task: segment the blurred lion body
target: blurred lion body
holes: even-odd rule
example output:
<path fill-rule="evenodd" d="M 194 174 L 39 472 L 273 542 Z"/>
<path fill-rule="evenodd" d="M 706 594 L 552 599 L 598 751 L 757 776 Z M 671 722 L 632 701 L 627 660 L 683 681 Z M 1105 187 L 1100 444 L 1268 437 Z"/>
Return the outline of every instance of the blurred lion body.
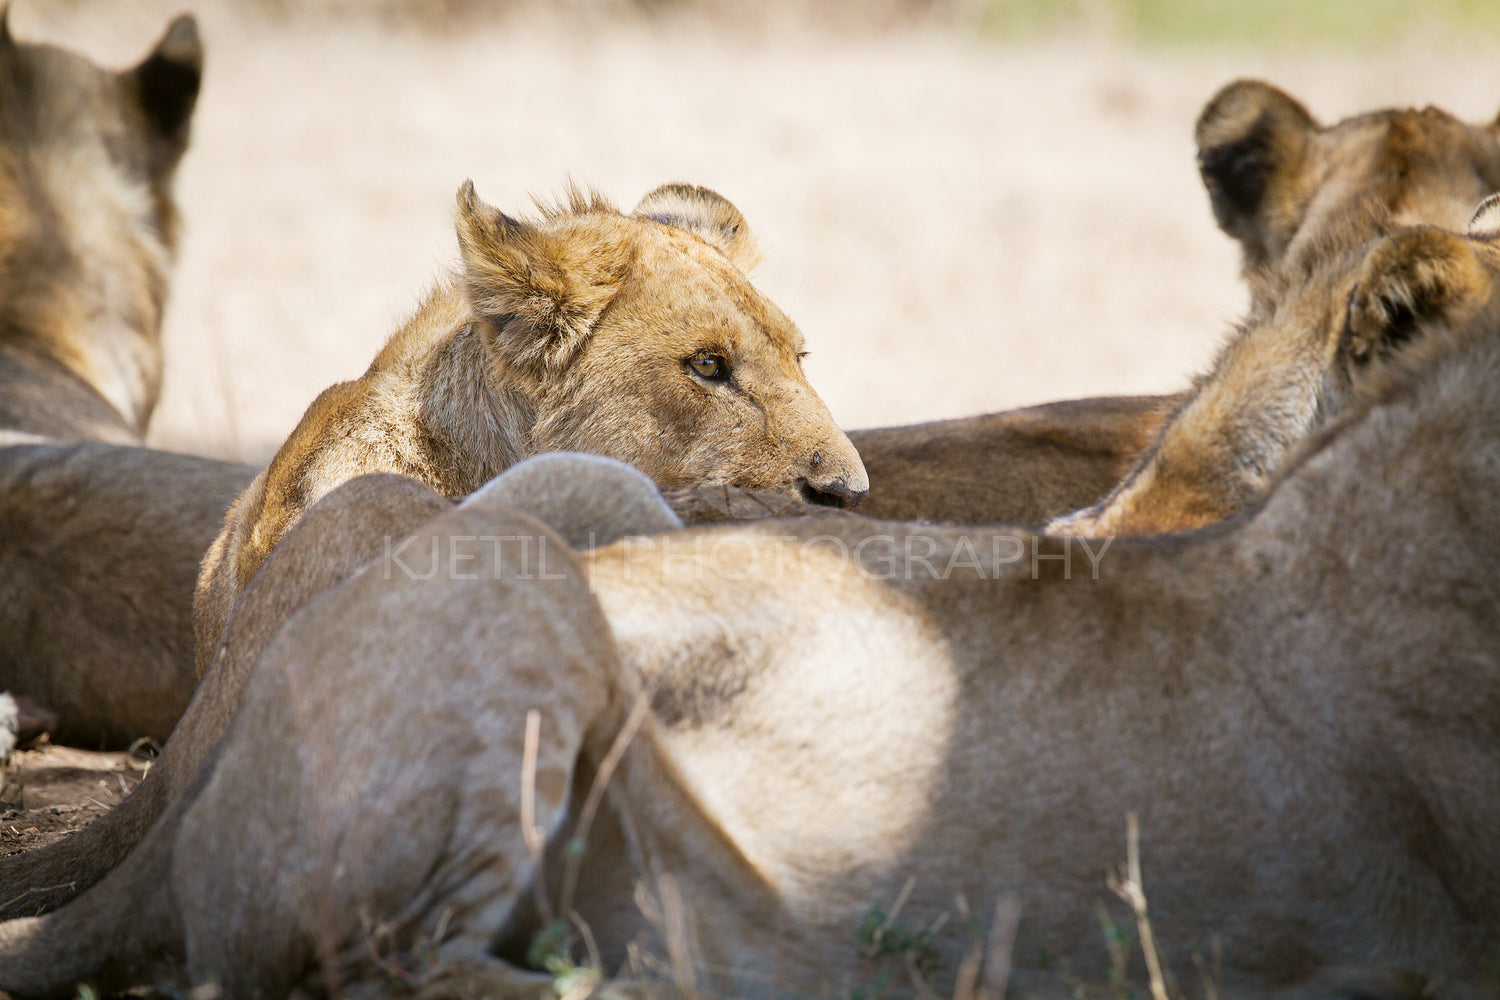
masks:
<path fill-rule="evenodd" d="M 0 688 L 33 700 L 55 718 L 52 738 L 92 746 L 125 746 L 141 736 L 164 742 L 192 692 L 190 601 L 198 562 L 220 523 L 226 499 L 250 479 L 245 467 L 138 448 L 157 401 L 162 375 L 160 331 L 178 226 L 170 185 L 187 140 L 202 68 L 202 49 L 192 17 L 176 18 L 142 63 L 120 72 L 107 71 L 62 48 L 16 42 L 0 20 Z"/>
<path fill-rule="evenodd" d="M 119 74 L 102 70 L 80 56 L 52 46 L 17 43 L 3 25 L 0 32 L 0 256 L 0 428 L 51 439 L 139 443 L 159 396 L 161 377 L 160 328 L 178 223 L 169 183 L 186 143 L 202 65 L 201 46 L 191 17 L 177 19 L 145 62 Z"/>
<path fill-rule="evenodd" d="M 583 558 L 528 513 L 527 490 L 488 490 L 419 527 L 400 570 L 383 558 L 301 606 L 262 648 L 225 741 L 126 862 L 91 892 L 49 915 L 0 925 L 0 987 L 21 998 L 146 982 L 216 983 L 230 998 L 380 984 L 393 967 L 432 995 L 552 995 L 554 975 L 523 967 L 555 914 L 568 915 L 609 970 L 640 949 L 670 955 L 679 984 L 712 993 L 840 995 L 878 975 L 894 996 L 953 992 L 976 932 L 955 893 L 982 915 L 1000 899 L 1018 907 L 1008 987 L 1026 995 L 1066 996 L 1111 974 L 1099 924 L 1131 919 L 1099 901 L 1124 848 L 1125 815 L 1137 812 L 1156 949 L 1181 982 L 1196 955 L 1213 954 L 1214 988 L 1236 996 L 1483 997 L 1500 933 L 1500 758 L 1492 724 L 1500 705 L 1493 578 L 1499 561 L 1500 248 L 1425 227 L 1398 233 L 1349 263 L 1356 311 L 1349 411 L 1301 451 L 1265 502 L 1231 527 L 1171 541 L 1122 540 L 1083 568 L 1016 556 L 1005 530 L 921 527 L 834 514 L 755 527 L 676 530 L 648 480 L 629 485 L 583 465 L 569 479 L 633 500 L 608 533 L 628 536 Z M 290 535 L 266 564 L 316 574 L 329 564 L 314 535 Z M 890 956 L 860 944 L 871 920 L 894 935 L 899 926 L 933 929 L 920 950 Z M 599 797 L 590 794 L 607 758 L 616 761 Z"/>

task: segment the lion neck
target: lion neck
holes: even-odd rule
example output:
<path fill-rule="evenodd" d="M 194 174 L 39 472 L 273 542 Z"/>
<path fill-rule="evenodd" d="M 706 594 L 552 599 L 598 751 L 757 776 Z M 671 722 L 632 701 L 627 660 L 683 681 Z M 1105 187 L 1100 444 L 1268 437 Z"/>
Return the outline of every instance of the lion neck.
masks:
<path fill-rule="evenodd" d="M 461 294 L 452 285 L 437 288 L 407 325 L 394 336 L 372 366 L 377 419 L 407 425 L 394 429 L 402 467 L 390 470 L 416 475 L 436 490 L 452 498 L 467 495 L 514 464 L 536 453 L 533 431 L 536 421 L 537 403 L 533 386 L 497 359 L 485 343 L 484 332 Z"/>
<path fill-rule="evenodd" d="M 31 160 L 21 169 L 7 172 L 7 187 L 16 187 L 21 175 L 43 189 L 33 198 L 10 200 L 19 191 L 4 191 L 7 203 L 33 205 L 28 211 L 5 213 L 0 238 L 9 249 L 12 262 L 4 279 L 4 306 L 0 321 L 0 343 L 13 352 L 59 368 L 61 381 L 79 380 L 111 406 L 124 428 L 138 440 L 144 433 L 159 396 L 162 373 L 160 337 L 172 252 L 166 236 L 144 220 L 154 217 L 150 190 L 74 159 L 57 162 Z"/>

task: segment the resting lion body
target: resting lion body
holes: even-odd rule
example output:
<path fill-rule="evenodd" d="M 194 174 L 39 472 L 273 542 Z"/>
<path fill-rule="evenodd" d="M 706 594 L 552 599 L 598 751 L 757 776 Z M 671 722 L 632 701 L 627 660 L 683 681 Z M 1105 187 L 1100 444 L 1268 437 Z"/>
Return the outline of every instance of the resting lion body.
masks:
<path fill-rule="evenodd" d="M 124 746 L 143 736 L 164 743 L 192 693 L 190 601 L 198 565 L 229 500 L 251 477 L 247 467 L 139 448 L 159 393 L 162 374 L 160 329 L 179 223 L 170 185 L 186 145 L 202 67 L 202 49 L 192 17 L 176 19 L 143 62 L 115 73 L 57 47 L 17 42 L 0 19 L 0 518 L 0 688 L 32 700 L 49 716 L 53 739 L 91 746 Z"/>
<path fill-rule="evenodd" d="M 902 525 L 838 513 L 748 527 L 673 530 L 670 511 L 648 516 L 656 490 L 586 466 L 575 474 L 633 502 L 607 530 L 632 536 L 583 556 L 526 513 L 549 502 L 500 480 L 415 530 L 399 564 L 382 557 L 300 608 L 262 649 L 227 739 L 131 857 L 96 888 L 54 914 L 0 924 L 0 987 L 20 997 L 69 993 L 80 978 L 108 987 L 150 980 L 216 984 L 231 997 L 414 984 L 428 995 L 548 995 L 553 976 L 522 965 L 568 944 L 541 934 L 548 910 L 571 922 L 575 959 L 591 950 L 607 968 L 655 951 L 688 989 L 752 996 L 845 994 L 877 981 L 897 995 L 953 991 L 979 915 L 1008 900 L 1020 909 L 1008 961 L 1011 991 L 1062 997 L 1110 975 L 1099 923 L 1131 920 L 1104 887 L 1124 851 L 1125 816 L 1138 813 L 1144 882 L 1158 954 L 1188 990 L 1196 954 L 1225 995 L 1483 998 L 1500 940 L 1500 746 L 1500 623 L 1492 602 L 1499 556 L 1500 252 L 1490 241 L 1416 228 L 1382 241 L 1352 265 L 1371 362 L 1357 370 L 1350 411 L 1302 451 L 1263 503 L 1226 528 L 1163 541 L 1119 539 L 1106 550 L 999 530 Z M 326 559 L 290 535 L 267 563 Z M 1422 303 L 1415 327 L 1380 304 Z"/>

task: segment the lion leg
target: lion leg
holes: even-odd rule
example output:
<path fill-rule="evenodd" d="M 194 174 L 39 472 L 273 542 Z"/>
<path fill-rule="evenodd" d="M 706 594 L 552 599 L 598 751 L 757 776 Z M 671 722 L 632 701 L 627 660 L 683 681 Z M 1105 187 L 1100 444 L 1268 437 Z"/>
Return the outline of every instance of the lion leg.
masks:
<path fill-rule="evenodd" d="M 124 858 L 186 784 L 229 725 L 252 665 L 283 622 L 309 599 L 350 577 L 358 568 L 384 553 L 391 539 L 399 539 L 452 506 L 450 502 L 412 481 L 399 476 L 383 475 L 353 479 L 317 503 L 279 545 L 236 606 L 208 672 L 161 755 L 135 790 L 110 812 L 76 834 L 35 850 L 0 859 L 0 919 L 40 913 L 57 908 L 99 881 Z"/>
<path fill-rule="evenodd" d="M 534 879 L 541 843 L 564 824 L 581 748 L 617 718 L 617 664 L 608 628 L 569 548 L 535 519 L 478 505 L 449 512 L 413 534 L 398 566 L 378 563 L 302 608 L 257 663 L 213 776 L 185 818 L 173 858 L 172 887 L 182 909 L 189 980 L 216 983 L 227 996 L 279 995 L 307 981 L 331 992 L 387 976 L 391 969 L 486 961 L 486 950 Z"/>

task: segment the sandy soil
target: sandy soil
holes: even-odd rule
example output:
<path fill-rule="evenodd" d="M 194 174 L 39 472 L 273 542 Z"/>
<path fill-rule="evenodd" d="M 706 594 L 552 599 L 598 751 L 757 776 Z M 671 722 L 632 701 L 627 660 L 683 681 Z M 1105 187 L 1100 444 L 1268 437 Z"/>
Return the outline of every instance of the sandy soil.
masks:
<path fill-rule="evenodd" d="M 208 48 L 208 75 L 179 191 L 188 225 L 167 326 L 168 380 L 152 436 L 159 446 L 264 460 L 320 389 L 359 371 L 452 255 L 452 192 L 468 176 L 488 201 L 515 213 L 571 176 L 629 206 L 654 184 L 678 178 L 711 185 L 740 205 L 766 249 L 757 282 L 802 325 L 813 351 L 807 370 L 845 426 L 913 422 L 1073 395 L 1170 390 L 1203 362 L 1244 303 L 1233 245 L 1215 229 L 1195 172 L 1191 134 L 1196 112 L 1217 87 L 1240 74 L 1266 75 L 1330 119 L 1385 103 L 1438 103 L 1469 118 L 1490 118 L 1500 100 L 1500 63 L 1477 56 L 1410 50 L 1393 55 L 1144 54 L 1097 42 L 1002 48 L 927 29 L 869 38 L 639 26 L 598 30 L 582 23 L 507 23 L 446 37 L 338 21 L 252 22 L 212 3 L 200 15 Z M 56 39 L 120 66 L 141 56 L 176 7 L 151 0 L 124 5 L 21 6 L 11 18 L 18 36 Z"/>

